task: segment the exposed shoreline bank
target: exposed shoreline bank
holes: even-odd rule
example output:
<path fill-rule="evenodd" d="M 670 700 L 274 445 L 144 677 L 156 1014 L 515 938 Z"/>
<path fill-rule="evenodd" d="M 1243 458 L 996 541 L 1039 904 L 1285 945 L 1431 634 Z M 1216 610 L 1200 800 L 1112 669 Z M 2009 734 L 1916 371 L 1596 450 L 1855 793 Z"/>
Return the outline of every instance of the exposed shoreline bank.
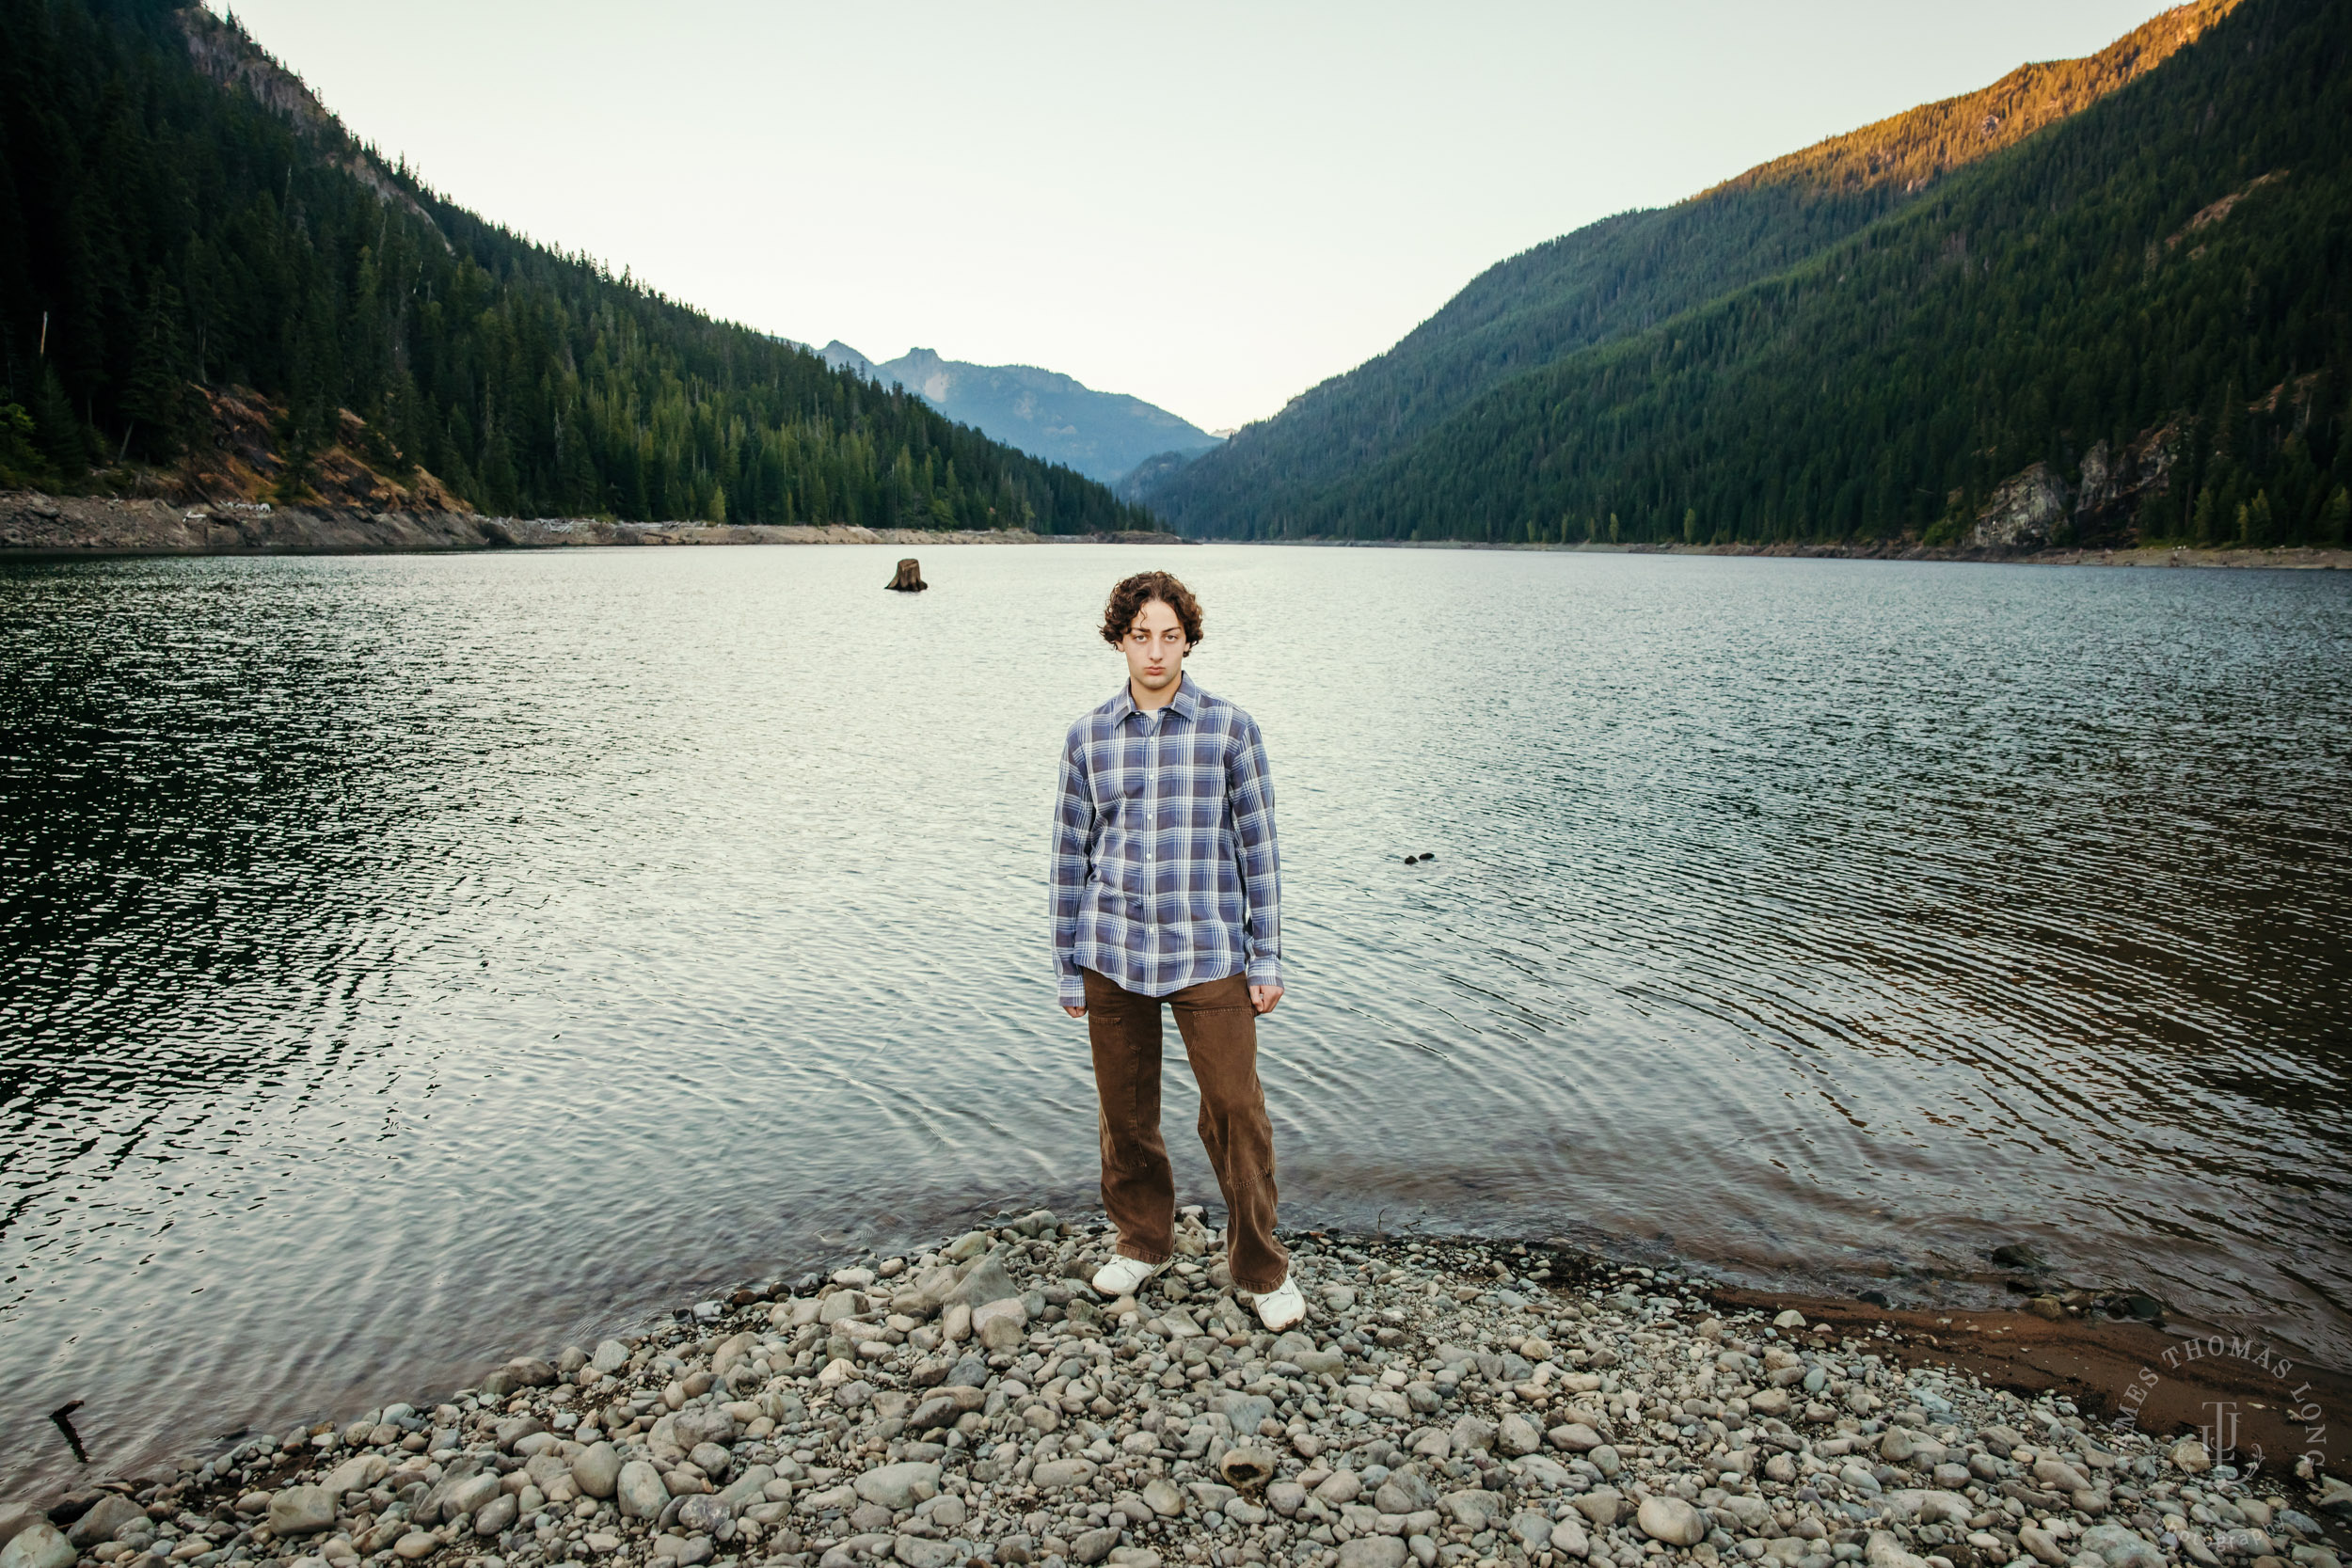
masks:
<path fill-rule="evenodd" d="M 1201 542 L 1345 548 L 1447 549 L 1599 554 L 1646 554 L 1786 559 L 1964 562 L 2051 566 L 2249 568 L 2300 570 L 2352 570 L 2352 549 L 2300 546 L 2264 548 L 2196 548 L 2185 546 L 2149 546 L 2117 549 L 2088 547 L 2049 548 L 2026 553 L 1927 546 L 1897 541 L 1845 544 L 1553 544 L 1304 538 L 1258 540 L 1210 540 Z"/>
<path fill-rule="evenodd" d="M 1102 1303 L 1082 1283 L 1108 1251 L 1103 1223 L 1036 1212 L 913 1252 L 684 1307 L 647 1331 L 519 1355 L 467 1388 L 209 1444 L 151 1473 L 102 1480 L 63 1499 L 0 1498 L 5 1568 L 397 1568 L 401 1565 L 801 1568 L 1293 1563 L 1297 1568 L 2334 1568 L 2352 1494 L 2323 1437 L 2307 1476 L 2289 1469 L 2315 1442 L 2283 1415 L 2290 1392 L 2316 1411 L 2352 1408 L 2352 1378 L 2279 1364 L 2268 1346 L 2183 1357 L 2189 1341 L 2135 1323 L 1775 1297 L 1716 1287 L 1688 1270 L 1611 1264 L 1560 1243 L 1291 1235 L 1311 1313 L 1297 1331 L 1265 1334 L 1229 1286 L 1214 1234 L 1188 1210 L 1174 1267 L 1135 1297 Z M 2236 1448 L 2269 1456 L 2249 1476 L 2185 1434 L 2222 1397 L 2242 1407 Z"/>
<path fill-rule="evenodd" d="M 691 522 L 632 523 L 596 518 L 510 518 L 448 511 L 370 512 L 330 508 L 277 508 L 262 504 L 219 503 L 185 506 L 156 499 L 55 497 L 30 492 L 0 492 L 0 560 L 120 556 L 416 553 L 627 546 L 722 546 L 874 544 L 915 546 L 1105 543 L 1184 544 L 1173 534 L 1046 535 L 1022 531 L 961 531 L 827 526 L 715 525 Z"/>
<path fill-rule="evenodd" d="M 1549 544 L 1332 539 L 1199 540 L 1165 531 L 1050 536 L 1023 531 L 967 531 L 806 525 L 740 525 L 691 522 L 634 523 L 597 518 L 511 518 L 448 511 L 370 512 L 335 508 L 280 508 L 246 503 L 181 505 L 158 499 L 49 496 L 35 492 L 0 492 L 0 560 L 119 556 L 414 553 L 628 546 L 762 546 L 848 544 L 932 546 L 1111 543 L 1179 546 L 1213 543 L 1344 548 L 1441 549 L 1994 563 L 2048 566 L 2245 568 L 2292 570 L 2352 570 L 2352 548 L 2057 548 L 2023 553 L 1893 543 L 1736 545 L 1629 544 Z"/>

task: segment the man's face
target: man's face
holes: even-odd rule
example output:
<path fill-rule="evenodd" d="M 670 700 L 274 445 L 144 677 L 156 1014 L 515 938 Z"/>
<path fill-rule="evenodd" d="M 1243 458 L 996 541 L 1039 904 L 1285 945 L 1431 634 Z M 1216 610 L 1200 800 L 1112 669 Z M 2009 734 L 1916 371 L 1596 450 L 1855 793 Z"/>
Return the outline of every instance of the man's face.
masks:
<path fill-rule="evenodd" d="M 1189 646 L 1180 620 L 1170 607 L 1158 600 L 1145 602 L 1131 624 L 1121 646 L 1133 682 L 1143 690 L 1156 693 L 1175 684 L 1181 677 L 1183 660 Z"/>

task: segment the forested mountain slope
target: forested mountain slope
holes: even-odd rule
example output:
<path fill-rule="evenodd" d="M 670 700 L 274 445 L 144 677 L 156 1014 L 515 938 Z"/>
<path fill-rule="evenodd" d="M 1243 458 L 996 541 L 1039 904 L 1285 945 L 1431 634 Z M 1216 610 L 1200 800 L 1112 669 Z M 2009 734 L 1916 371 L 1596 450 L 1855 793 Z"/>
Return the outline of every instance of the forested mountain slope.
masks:
<path fill-rule="evenodd" d="M 1149 525 L 1100 484 L 958 427 L 917 400 L 833 370 L 809 351 L 701 314 L 578 258 L 539 247 L 436 197 L 405 169 L 385 167 L 234 25 L 166 0 L 0 0 L 0 483 L 89 490 L 204 473 L 219 406 L 272 412 L 275 499 L 313 500 L 322 473 L 352 457 L 407 483 L 426 469 L 464 501 L 499 513 L 1086 531 Z M 446 499 L 437 484 L 402 483 L 405 498 Z"/>
<path fill-rule="evenodd" d="M 1389 352 L 1303 394 L 1273 419 L 1244 428 L 1224 447 L 1164 474 L 1144 492 L 1154 509 L 1188 529 L 1248 532 L 1275 527 L 1328 489 L 1408 446 L 1448 416 L 1500 383 L 1589 346 L 1627 336 L 1723 293 L 1786 270 L 1917 198 L 1941 177 L 1997 153 L 2141 77 L 2227 14 L 2239 0 L 2206 0 L 2169 10 L 2092 57 L 2024 66 L 1982 91 L 1920 107 L 1762 166 L 1673 207 L 1619 214 L 1495 264 Z"/>
<path fill-rule="evenodd" d="M 1969 169 L 1805 263 L 1619 341 L 1587 349 L 1496 387 L 1374 468 L 1284 509 L 1237 518 L 1246 532 L 1486 539 L 1771 540 L 1901 537 L 1993 546 L 2156 539 L 2262 545 L 2342 542 L 2352 463 L 2344 439 L 2352 385 L 2352 27 L 2335 0 L 2250 0 L 2133 87 Z"/>

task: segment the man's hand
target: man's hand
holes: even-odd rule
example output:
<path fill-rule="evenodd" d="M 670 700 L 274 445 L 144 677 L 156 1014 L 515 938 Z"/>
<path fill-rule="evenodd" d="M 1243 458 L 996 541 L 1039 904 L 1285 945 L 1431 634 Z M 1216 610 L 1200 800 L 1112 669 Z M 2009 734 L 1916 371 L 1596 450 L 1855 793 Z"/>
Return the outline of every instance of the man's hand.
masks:
<path fill-rule="evenodd" d="M 1086 1016 L 1087 1008 L 1083 1006 L 1072 1006 L 1064 1005 L 1063 1009 L 1072 1019 L 1082 1019 Z"/>
<path fill-rule="evenodd" d="M 1250 999 L 1255 1012 L 1262 1016 L 1272 1012 L 1284 993 L 1282 986 L 1277 985 L 1264 986 L 1253 985 L 1248 988 Z"/>

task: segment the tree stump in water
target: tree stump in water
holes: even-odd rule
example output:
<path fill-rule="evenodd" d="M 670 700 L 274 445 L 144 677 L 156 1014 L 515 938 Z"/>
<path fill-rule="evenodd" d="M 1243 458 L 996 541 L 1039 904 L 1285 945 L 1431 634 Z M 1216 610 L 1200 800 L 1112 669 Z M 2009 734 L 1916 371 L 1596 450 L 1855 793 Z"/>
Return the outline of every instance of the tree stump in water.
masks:
<path fill-rule="evenodd" d="M 898 562 L 895 578 L 885 586 L 888 591 L 902 592 L 921 592 L 926 590 L 928 585 L 924 582 L 920 575 L 918 560 L 907 557 Z"/>

